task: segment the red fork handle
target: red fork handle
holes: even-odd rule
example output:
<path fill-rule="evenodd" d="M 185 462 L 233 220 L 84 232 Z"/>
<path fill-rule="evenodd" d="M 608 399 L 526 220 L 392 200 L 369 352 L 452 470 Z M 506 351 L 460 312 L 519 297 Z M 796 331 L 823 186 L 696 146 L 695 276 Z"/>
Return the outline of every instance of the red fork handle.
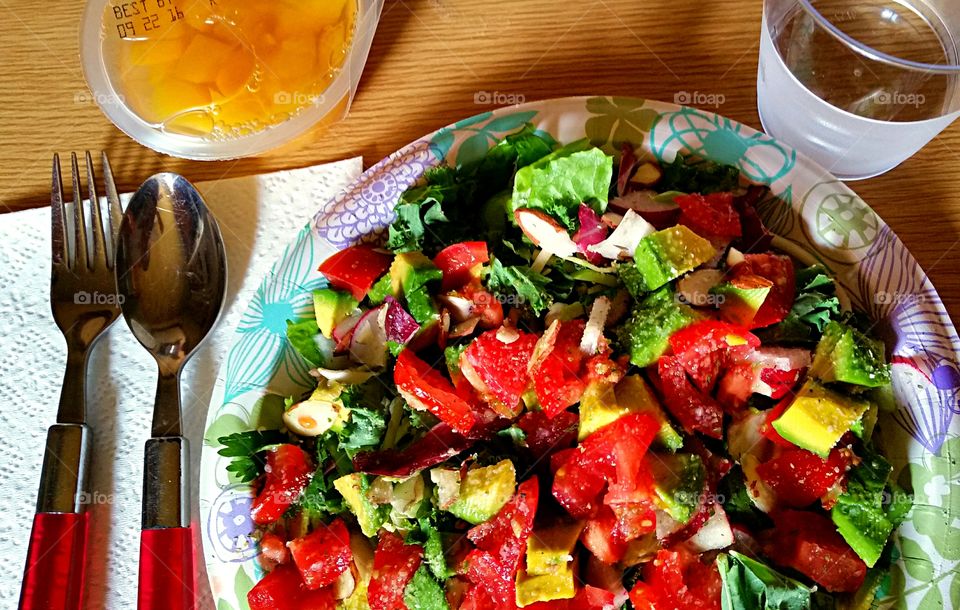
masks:
<path fill-rule="evenodd" d="M 195 576 L 192 532 L 190 527 L 142 529 L 140 545 L 138 610 L 195 610 L 196 603 L 194 583 Z"/>
<path fill-rule="evenodd" d="M 33 522 L 19 606 L 20 610 L 79 610 L 82 606 L 85 570 L 85 555 L 88 527 L 88 513 L 37 513 Z"/>

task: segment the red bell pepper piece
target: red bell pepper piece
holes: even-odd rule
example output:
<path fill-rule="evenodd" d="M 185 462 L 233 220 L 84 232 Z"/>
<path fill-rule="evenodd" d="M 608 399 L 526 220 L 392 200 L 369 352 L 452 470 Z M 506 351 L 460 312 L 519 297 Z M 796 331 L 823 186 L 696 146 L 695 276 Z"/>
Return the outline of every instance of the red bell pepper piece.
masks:
<path fill-rule="evenodd" d="M 412 407 L 428 411 L 450 426 L 456 431 L 462 433 L 468 432 L 477 420 L 469 405 L 460 397 L 450 381 L 443 377 L 441 373 L 419 358 L 409 349 L 404 349 L 399 353 L 394 370 L 394 381 L 398 391 Z"/>
<path fill-rule="evenodd" d="M 862 586 L 866 573 L 866 565 L 844 540 L 830 519 L 819 514 L 807 511 L 783 510 L 774 515 L 775 528 L 765 532 L 764 552 L 778 565 L 794 568 L 831 592 L 854 592 Z"/>
<path fill-rule="evenodd" d="M 435 426 L 417 442 L 403 450 L 391 449 L 358 453 L 352 461 L 356 471 L 365 473 L 400 478 L 406 478 L 422 470 L 440 463 L 470 448 L 477 439 L 466 437 L 457 433 L 446 423 L 440 423 Z"/>
<path fill-rule="evenodd" d="M 404 600 L 404 594 L 406 587 L 421 564 L 423 553 L 422 547 L 415 545 L 406 545 L 401 537 L 395 533 L 382 530 L 374 555 L 373 574 L 368 587 L 367 598 L 371 610 L 407 610 Z"/>
<path fill-rule="evenodd" d="M 387 271 L 391 264 L 393 257 L 389 254 L 377 251 L 371 246 L 363 244 L 349 247 L 336 253 L 324 261 L 319 267 L 319 271 L 334 288 L 350 292 L 357 301 L 362 301 L 377 279 Z"/>
<path fill-rule="evenodd" d="M 823 497 L 836 484 L 844 478 L 851 465 L 850 451 L 844 448 L 833 449 L 825 460 L 815 454 L 800 448 L 784 450 L 776 457 L 758 466 L 757 475 L 775 491 L 778 503 L 790 508 L 802 508 Z"/>
<path fill-rule="evenodd" d="M 525 610 L 607 610 L 613 607 L 616 598 L 613 593 L 603 589 L 587 585 L 580 589 L 573 598 L 569 599 L 538 602 L 526 607 Z"/>
<path fill-rule="evenodd" d="M 313 590 L 333 584 L 343 572 L 348 569 L 353 558 L 350 543 L 350 535 L 342 519 L 338 518 L 329 524 L 318 528 L 306 536 L 289 542 L 288 547 L 307 588 Z"/>
<path fill-rule="evenodd" d="M 296 568 L 289 564 L 278 566 L 273 570 L 265 575 L 247 594 L 247 601 L 251 610 L 300 610 L 299 602 L 303 592 L 303 583 L 300 575 Z"/>
<path fill-rule="evenodd" d="M 681 212 L 679 223 L 685 225 L 700 236 L 728 239 L 740 237 L 742 233 L 740 216 L 734 207 L 732 193 L 725 192 L 705 195 L 695 194 L 681 195 L 674 198 L 675 203 L 680 207 Z"/>
<path fill-rule="evenodd" d="M 433 260 L 434 264 L 442 271 L 442 290 L 457 289 L 479 279 L 480 266 L 490 260 L 486 242 L 480 241 L 456 243 L 440 251 Z"/>
<path fill-rule="evenodd" d="M 279 519 L 300 495 L 309 482 L 315 470 L 308 455 L 298 446 L 284 443 L 267 453 L 263 487 L 253 502 L 251 510 L 252 521 L 259 525 L 267 525 Z"/>

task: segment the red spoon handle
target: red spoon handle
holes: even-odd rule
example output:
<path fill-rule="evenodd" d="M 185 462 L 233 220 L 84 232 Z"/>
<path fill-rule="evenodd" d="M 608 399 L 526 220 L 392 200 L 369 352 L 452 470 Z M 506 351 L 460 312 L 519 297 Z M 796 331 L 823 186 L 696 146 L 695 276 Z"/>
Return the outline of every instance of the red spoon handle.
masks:
<path fill-rule="evenodd" d="M 189 527 L 148 529 L 141 532 L 138 610 L 195 610 L 194 565 L 192 532 Z"/>
<path fill-rule="evenodd" d="M 81 610 L 85 570 L 85 555 L 88 526 L 87 513 L 37 513 L 34 520 L 29 545 L 19 607 L 22 610 Z"/>

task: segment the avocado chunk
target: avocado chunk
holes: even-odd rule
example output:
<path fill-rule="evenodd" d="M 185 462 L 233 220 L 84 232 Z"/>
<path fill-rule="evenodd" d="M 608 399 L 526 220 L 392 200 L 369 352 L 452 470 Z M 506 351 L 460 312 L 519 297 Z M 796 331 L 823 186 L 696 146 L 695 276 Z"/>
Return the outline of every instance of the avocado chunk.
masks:
<path fill-rule="evenodd" d="M 640 272 L 641 287 L 648 291 L 655 290 L 674 279 L 708 261 L 716 255 L 716 250 L 709 241 L 701 237 L 682 224 L 656 232 L 641 239 L 634 253 L 634 264 Z"/>
<path fill-rule="evenodd" d="M 331 338 L 334 327 L 347 317 L 356 309 L 358 302 L 348 293 L 336 290 L 325 288 L 313 292 L 313 302 L 316 320 L 321 333 L 324 337 Z"/>
<path fill-rule="evenodd" d="M 868 449 L 860 463 L 849 472 L 846 491 L 838 497 L 836 503 L 831 510 L 831 517 L 839 532 L 851 547 L 869 567 L 873 567 L 879 559 L 889 537 L 906 511 L 895 502 L 884 506 L 884 491 L 892 469 L 891 465 L 880 455 Z M 905 494 L 895 494 L 899 497 Z"/>
<path fill-rule="evenodd" d="M 833 321 L 825 328 L 823 336 L 817 346 L 810 374 L 824 382 L 842 382 L 871 388 L 888 385 L 891 381 L 890 368 L 885 359 L 885 352 L 883 343 L 844 323 Z"/>
<path fill-rule="evenodd" d="M 576 595 L 576 590 L 573 567 L 571 563 L 560 571 L 544 575 L 532 575 L 522 569 L 518 571 L 516 582 L 516 606 L 523 607 L 539 602 L 547 602 L 555 600 L 570 599 Z"/>
<path fill-rule="evenodd" d="M 825 459 L 839 440 L 863 415 L 870 407 L 870 403 L 865 400 L 848 396 L 827 387 L 813 379 L 808 379 L 801 388 L 790 405 L 779 418 L 772 423 L 777 432 L 787 440 L 820 456 Z"/>
<path fill-rule="evenodd" d="M 672 518 L 681 523 L 687 523 L 692 517 L 699 505 L 704 486 L 706 472 L 701 458 L 693 454 L 665 454 L 649 453 L 644 459 L 654 481 L 654 489 L 660 505 Z"/>
<path fill-rule="evenodd" d="M 634 305 L 628 318 L 620 328 L 617 335 L 622 348 L 629 354 L 631 363 L 639 368 L 655 363 L 667 349 L 669 337 L 675 332 L 691 324 L 701 317 L 692 308 L 679 302 L 675 297 L 672 288 L 666 286 L 646 296 Z"/>
<path fill-rule="evenodd" d="M 550 527 L 535 529 L 532 535 L 528 538 L 526 556 L 526 570 L 528 575 L 543 575 L 556 574 L 566 570 L 573 559 L 573 552 L 579 537 L 585 525 L 583 521 L 556 524 Z"/>
<path fill-rule="evenodd" d="M 661 427 L 656 439 L 657 445 L 672 452 L 682 447 L 682 437 L 673 427 L 658 401 L 640 375 L 630 375 L 621 380 L 616 386 L 602 381 L 595 381 L 589 384 L 581 399 L 578 440 L 582 441 L 593 433 L 623 416 L 634 413 L 647 413 L 659 422 Z"/>
<path fill-rule="evenodd" d="M 394 295 L 402 296 L 406 302 L 409 312 L 419 324 L 423 325 L 438 317 L 439 311 L 427 288 L 427 283 L 442 280 L 442 272 L 433 263 L 430 259 L 420 252 L 408 252 L 397 254 L 390 268 L 391 288 Z"/>
<path fill-rule="evenodd" d="M 486 521 L 495 515 L 514 494 L 516 483 L 516 473 L 514 465 L 508 458 L 490 466 L 469 469 L 460 484 L 459 497 L 446 510 L 457 517 L 475 525 Z"/>
<path fill-rule="evenodd" d="M 719 305 L 720 315 L 724 320 L 750 328 L 757 313 L 765 301 L 773 285 L 771 281 L 755 275 L 748 275 L 728 281 L 715 287 L 709 292 L 722 298 Z"/>
<path fill-rule="evenodd" d="M 370 500 L 367 495 L 369 484 L 366 476 L 361 473 L 350 473 L 335 480 L 333 484 L 335 489 L 343 496 L 347 506 L 357 519 L 362 532 L 365 536 L 372 537 L 376 536 L 378 531 L 384 520 L 384 514 Z"/>

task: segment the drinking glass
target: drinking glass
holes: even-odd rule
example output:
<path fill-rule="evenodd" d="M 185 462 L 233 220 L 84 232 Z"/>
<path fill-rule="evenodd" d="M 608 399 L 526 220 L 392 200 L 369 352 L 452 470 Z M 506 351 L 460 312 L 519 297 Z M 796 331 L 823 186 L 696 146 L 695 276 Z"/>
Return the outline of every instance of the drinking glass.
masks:
<path fill-rule="evenodd" d="M 960 37 L 960 0 L 764 0 L 758 80 L 758 110 L 765 131 L 808 155 L 843 180 L 866 179 L 889 171 L 914 154 L 960 115 L 958 44 Z"/>

